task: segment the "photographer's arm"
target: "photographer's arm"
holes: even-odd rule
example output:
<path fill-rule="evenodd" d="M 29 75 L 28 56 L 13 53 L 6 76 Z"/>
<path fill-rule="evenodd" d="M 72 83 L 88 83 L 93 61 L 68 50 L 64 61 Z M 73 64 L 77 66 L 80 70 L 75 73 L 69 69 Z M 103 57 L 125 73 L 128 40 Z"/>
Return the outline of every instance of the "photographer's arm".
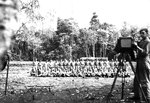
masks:
<path fill-rule="evenodd" d="M 150 43 L 147 44 L 145 49 L 142 48 L 137 45 L 137 49 L 139 50 L 141 55 L 145 57 L 145 56 L 149 55 L 150 51 Z"/>
<path fill-rule="evenodd" d="M 138 46 L 137 45 L 137 50 L 139 50 L 139 51 L 144 53 L 144 49 L 143 49 Z"/>

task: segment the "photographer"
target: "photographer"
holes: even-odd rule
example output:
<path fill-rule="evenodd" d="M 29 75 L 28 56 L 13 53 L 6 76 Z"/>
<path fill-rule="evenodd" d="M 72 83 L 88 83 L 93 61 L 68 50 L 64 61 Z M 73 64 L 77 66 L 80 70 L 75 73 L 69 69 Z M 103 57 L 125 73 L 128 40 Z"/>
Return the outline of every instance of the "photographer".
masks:
<path fill-rule="evenodd" d="M 137 56 L 136 63 L 137 61 L 136 70 L 137 78 L 138 78 L 144 92 L 147 100 L 148 100 L 148 103 L 150 103 L 150 41 L 148 31 L 148 29 L 146 28 L 142 29 L 139 32 L 141 39 L 141 40 L 138 44 L 135 42 L 134 41 L 133 46 L 137 51 Z M 133 97 L 129 99 L 136 100 L 140 100 L 140 93 L 141 95 L 138 83 L 136 79 L 134 77 L 134 97 Z"/>

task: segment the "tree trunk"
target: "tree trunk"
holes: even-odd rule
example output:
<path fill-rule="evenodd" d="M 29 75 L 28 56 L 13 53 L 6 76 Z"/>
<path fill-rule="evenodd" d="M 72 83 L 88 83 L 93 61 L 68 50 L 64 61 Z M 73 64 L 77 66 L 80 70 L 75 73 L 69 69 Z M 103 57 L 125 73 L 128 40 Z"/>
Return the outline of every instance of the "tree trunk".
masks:
<path fill-rule="evenodd" d="M 103 44 L 103 57 L 106 57 L 106 45 Z"/>
<path fill-rule="evenodd" d="M 103 45 L 101 45 L 100 48 L 100 57 L 103 57 Z"/>
<path fill-rule="evenodd" d="M 35 55 L 34 48 L 32 52 L 33 52 L 32 59 L 33 57 L 33 62 L 35 59 Z"/>
<path fill-rule="evenodd" d="M 70 47 L 70 60 L 72 60 L 72 47 L 70 45 L 69 49 Z"/>
<path fill-rule="evenodd" d="M 95 42 L 93 45 L 93 57 L 95 57 Z"/>
<path fill-rule="evenodd" d="M 101 46 L 99 46 L 99 57 L 101 57 Z"/>
<path fill-rule="evenodd" d="M 88 57 L 88 45 L 86 45 L 86 51 L 85 49 L 86 57 Z"/>
<path fill-rule="evenodd" d="M 90 54 L 89 46 L 87 44 L 87 51 L 88 57 L 92 56 Z"/>
<path fill-rule="evenodd" d="M 22 52 L 23 51 L 19 50 L 19 60 L 22 61 L 21 56 L 22 56 Z"/>
<path fill-rule="evenodd" d="M 103 57 L 105 57 L 105 45 L 103 43 Z"/>

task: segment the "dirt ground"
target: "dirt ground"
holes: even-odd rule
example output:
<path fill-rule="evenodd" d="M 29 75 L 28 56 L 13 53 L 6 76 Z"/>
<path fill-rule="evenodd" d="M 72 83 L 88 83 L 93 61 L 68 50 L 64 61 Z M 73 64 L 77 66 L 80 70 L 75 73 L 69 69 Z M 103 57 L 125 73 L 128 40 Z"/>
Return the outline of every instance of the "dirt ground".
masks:
<path fill-rule="evenodd" d="M 108 100 L 107 96 L 109 92 L 114 79 L 115 78 L 99 78 L 89 77 L 85 78 L 77 77 L 31 77 L 29 73 L 30 67 L 10 67 L 8 82 L 7 95 L 4 95 L 5 88 L 6 72 L 6 71 L 1 72 L 0 75 L 0 103 L 104 103 Z M 120 103 L 121 93 L 121 83 L 122 79 L 121 78 L 117 78 L 117 80 L 114 91 L 113 90 L 113 95 L 110 102 L 108 103 Z M 133 77 L 129 77 L 131 78 L 126 78 L 125 89 L 124 98 L 126 98 L 131 91 Z"/>

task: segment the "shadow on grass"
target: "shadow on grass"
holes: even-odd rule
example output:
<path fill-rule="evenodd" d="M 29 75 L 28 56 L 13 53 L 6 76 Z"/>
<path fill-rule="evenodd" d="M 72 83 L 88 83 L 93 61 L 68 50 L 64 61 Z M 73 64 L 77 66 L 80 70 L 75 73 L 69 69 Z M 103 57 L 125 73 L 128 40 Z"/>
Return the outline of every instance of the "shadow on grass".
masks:
<path fill-rule="evenodd" d="M 32 88 L 24 90 L 17 91 L 17 92 L 13 90 L 14 91 L 9 91 L 7 96 L 1 95 L 0 99 L 1 103 L 104 103 L 107 101 L 106 97 L 110 91 L 111 85 L 104 85 L 106 86 L 98 87 L 91 86 L 89 87 L 84 87 L 86 86 L 79 88 L 72 88 L 59 91 L 60 90 L 56 90 L 54 91 L 50 89 L 52 88 L 43 88 L 45 87 L 39 88 Z M 109 103 L 120 103 L 121 93 L 121 85 L 115 85 L 115 86 L 114 90 L 112 94 L 113 94 L 112 98 L 111 98 Z M 132 81 L 126 83 L 124 91 L 125 91 L 124 96 L 125 99 L 128 95 L 130 91 L 130 89 L 132 85 Z"/>

